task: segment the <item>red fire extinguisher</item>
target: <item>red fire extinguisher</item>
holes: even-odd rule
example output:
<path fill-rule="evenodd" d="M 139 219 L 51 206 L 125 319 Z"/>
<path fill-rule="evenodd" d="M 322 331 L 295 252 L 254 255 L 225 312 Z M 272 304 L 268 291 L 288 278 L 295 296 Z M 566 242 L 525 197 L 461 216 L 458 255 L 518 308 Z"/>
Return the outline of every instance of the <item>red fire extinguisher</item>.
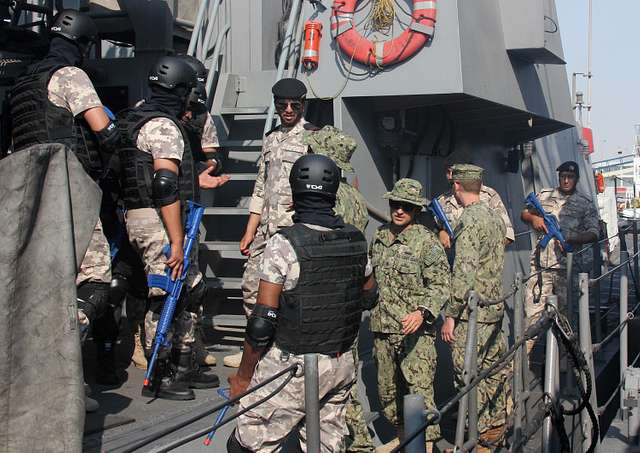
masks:
<path fill-rule="evenodd" d="M 310 20 L 305 23 L 304 30 L 305 39 L 304 40 L 304 48 L 302 62 L 305 69 L 309 71 L 315 70 L 318 66 L 319 60 L 319 55 L 320 43 L 322 27 L 322 23 L 318 21 L 314 21 Z"/>

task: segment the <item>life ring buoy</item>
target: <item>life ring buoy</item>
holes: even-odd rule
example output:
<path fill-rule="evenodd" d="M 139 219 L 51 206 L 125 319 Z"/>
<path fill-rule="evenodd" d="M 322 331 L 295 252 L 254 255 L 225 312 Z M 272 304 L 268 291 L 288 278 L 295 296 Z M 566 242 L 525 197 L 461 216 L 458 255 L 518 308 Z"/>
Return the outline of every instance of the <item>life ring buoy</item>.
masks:
<path fill-rule="evenodd" d="M 353 16 L 358 0 L 334 0 L 332 7 L 331 26 L 332 33 L 342 51 L 349 57 L 360 63 L 382 67 L 405 60 L 420 50 L 434 35 L 436 19 L 436 0 L 413 0 L 412 22 L 400 35 L 388 41 L 372 42 L 360 34 L 356 29 Z"/>

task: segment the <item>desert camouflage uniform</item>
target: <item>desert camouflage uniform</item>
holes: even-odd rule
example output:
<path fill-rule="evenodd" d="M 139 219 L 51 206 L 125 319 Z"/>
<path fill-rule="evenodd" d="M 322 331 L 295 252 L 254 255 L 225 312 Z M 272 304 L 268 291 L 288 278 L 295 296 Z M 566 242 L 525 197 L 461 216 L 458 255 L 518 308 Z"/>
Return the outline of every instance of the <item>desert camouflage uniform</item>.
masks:
<path fill-rule="evenodd" d="M 260 224 L 250 248 L 250 254 L 243 275 L 241 285 L 246 312 L 248 316 L 256 302 L 263 255 L 267 240 L 271 237 L 281 228 L 292 225 L 293 204 L 291 189 L 289 183 L 289 174 L 293 165 L 297 159 L 307 153 L 307 145 L 303 144 L 303 134 L 307 121 L 301 119 L 296 125 L 290 128 L 281 127 L 268 134 L 264 139 L 257 178 L 249 208 L 249 212 L 261 215 Z"/>
<path fill-rule="evenodd" d="M 126 226 L 129 239 L 133 247 L 139 254 L 144 264 L 146 274 L 164 274 L 166 258 L 163 252 L 165 245 L 169 244 L 169 239 L 162 221 L 159 210 L 152 208 L 129 209 L 126 214 Z M 184 143 L 182 135 L 175 123 L 170 118 L 160 117 L 149 120 L 139 131 L 136 145 L 141 151 L 151 153 L 154 159 L 172 159 L 180 161 L 184 150 Z M 195 329 L 190 313 L 181 313 L 173 324 L 172 329 L 177 337 L 175 343 L 181 345 L 191 345 L 194 340 Z M 145 347 L 151 348 L 159 319 L 159 314 L 148 310 L 145 316 Z M 186 288 L 194 288 L 202 278 L 197 261 L 197 248 L 193 248 L 191 254 L 191 263 L 185 281 Z M 165 295 L 164 290 L 157 288 L 149 288 L 149 297 L 159 297 Z"/>
<path fill-rule="evenodd" d="M 307 131 L 304 135 L 304 143 L 310 146 L 314 153 L 330 157 L 345 172 L 353 173 L 353 168 L 350 163 L 351 157 L 357 146 L 354 139 L 333 126 L 326 126 L 317 131 Z M 368 453 L 374 450 L 373 442 L 366 424 L 362 407 L 358 398 L 357 385 L 352 387 L 352 396 L 347 404 L 346 415 L 346 421 L 349 432 L 346 441 L 346 453 Z M 337 215 L 341 216 L 344 222 L 354 226 L 364 233 L 369 220 L 368 213 L 365 200 L 358 190 L 351 186 L 343 176 L 338 188 L 334 210 Z M 356 340 L 352 349 L 356 365 L 356 372 L 359 361 L 358 352 L 358 341 Z"/>
<path fill-rule="evenodd" d="M 220 146 L 217 133 L 217 130 L 213 121 L 212 115 L 207 111 L 203 130 L 201 140 L 201 145 L 203 149 L 212 148 L 219 148 Z"/>
<path fill-rule="evenodd" d="M 304 418 L 304 376 L 296 376 L 274 397 L 239 417 L 236 435 L 242 445 L 257 453 L 279 451 L 280 445 L 286 437 Z M 355 360 L 351 351 L 334 358 L 324 354 L 318 354 L 320 412 L 321 452 L 344 452 L 344 439 L 348 432 L 345 425 L 345 410 L 355 378 Z M 297 284 L 300 273 L 300 267 L 294 249 L 284 236 L 277 234 L 269 239 L 265 248 L 260 279 L 268 282 L 283 285 L 283 290 L 293 290 Z M 250 388 L 295 363 L 304 364 L 304 355 L 296 355 L 284 352 L 274 344 L 259 361 L 249 386 Z M 240 401 L 240 410 L 265 397 L 284 381 L 284 377 L 269 384 Z M 306 430 L 303 424 L 300 430 L 300 443 L 305 451 Z M 327 231 L 331 229 L 315 225 L 305 224 L 307 227 L 321 231 Z M 369 276 L 372 271 L 369 263 L 364 273 Z"/>
<path fill-rule="evenodd" d="M 506 229 L 505 238 L 511 241 L 515 240 L 514 230 L 508 213 L 497 191 L 489 186 L 482 185 L 480 192 L 480 200 L 489 206 L 494 212 L 499 214 L 505 225 Z M 464 209 L 457 201 L 452 193 L 449 192 L 438 197 L 438 199 L 453 229 L 458 221 Z"/>
<path fill-rule="evenodd" d="M 433 382 L 436 364 L 435 332 L 432 324 L 449 297 L 449 267 L 444 250 L 434 234 L 421 225 L 411 224 L 396 237 L 390 232 L 390 223 L 381 227 L 375 234 L 370 249 L 371 260 L 380 294 L 378 305 L 371 310 L 370 328 L 374 335 L 375 356 L 378 370 L 378 389 L 385 416 L 396 428 L 402 425 L 402 407 L 404 395 L 410 393 L 422 395 L 428 408 L 435 408 Z M 409 335 L 402 335 L 402 318 L 420 308 L 425 308 L 429 314 L 425 314 L 425 321 L 418 331 Z M 433 441 L 439 438 L 439 426 L 428 427 L 426 434 L 427 441 Z"/>
<path fill-rule="evenodd" d="M 54 72 L 48 84 L 48 98 L 54 105 L 66 109 L 75 117 L 92 108 L 103 106 L 88 76 L 82 69 L 70 65 Z M 91 240 L 84 257 L 75 282 L 78 286 L 86 282 L 96 282 L 109 283 L 111 279 L 111 263 L 109 245 L 104 234 L 100 218 L 94 228 Z"/>
<path fill-rule="evenodd" d="M 456 242 L 456 254 L 452 274 L 452 297 L 445 309 L 445 315 L 456 319 L 455 340 L 452 348 L 455 382 L 458 389 L 464 386 L 463 374 L 465 349 L 468 321 L 468 314 L 465 307 L 468 290 L 475 290 L 483 300 L 495 300 L 502 297 L 502 276 L 504 264 L 504 248 L 505 226 L 492 209 L 483 202 L 478 202 L 465 208 L 455 228 Z M 483 433 L 492 428 L 504 426 L 506 419 L 506 396 L 509 391 L 508 371 L 504 370 L 478 384 L 478 432 Z M 496 360 L 506 349 L 506 341 L 502 331 L 502 322 L 504 311 L 504 304 L 478 308 L 477 343 L 479 372 L 494 364 Z"/>
<path fill-rule="evenodd" d="M 543 268 L 551 267 L 548 271 L 541 272 L 539 278 L 532 278 L 527 281 L 525 308 L 529 323 L 534 323 L 540 316 L 543 310 L 546 296 L 554 293 L 558 298 L 558 304 L 562 310 L 566 310 L 567 283 L 566 268 L 566 257 L 555 241 L 551 241 L 545 249 L 541 249 L 536 245 L 531 256 L 531 272 L 534 273 Z M 540 191 L 538 198 L 543 208 L 549 213 L 555 215 L 558 219 L 562 233 L 566 236 L 589 232 L 599 236 L 599 218 L 597 210 L 592 200 L 577 190 L 572 195 L 564 195 L 557 189 L 547 188 Z M 577 254 L 583 247 L 574 249 L 573 268 L 574 272 L 572 280 L 573 294 L 577 294 L 577 277 L 580 272 L 589 272 L 592 266 L 592 253 L 588 252 Z"/>

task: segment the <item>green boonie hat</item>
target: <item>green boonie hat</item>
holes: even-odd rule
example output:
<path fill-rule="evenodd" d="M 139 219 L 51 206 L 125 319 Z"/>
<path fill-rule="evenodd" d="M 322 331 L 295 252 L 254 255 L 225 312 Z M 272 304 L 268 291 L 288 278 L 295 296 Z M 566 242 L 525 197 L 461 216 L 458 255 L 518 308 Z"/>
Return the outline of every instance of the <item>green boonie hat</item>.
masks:
<path fill-rule="evenodd" d="M 334 126 L 326 126 L 316 131 L 306 131 L 303 138 L 303 143 L 311 147 L 314 153 L 320 154 L 329 157 L 343 170 L 347 172 L 353 173 L 354 169 L 350 163 L 351 158 L 357 147 L 357 143 L 353 138 Z"/>
<path fill-rule="evenodd" d="M 426 198 L 422 198 L 422 186 L 420 182 L 413 179 L 403 178 L 396 182 L 392 191 L 383 195 L 383 198 L 396 201 L 409 203 L 421 207 L 426 205 Z"/>
<path fill-rule="evenodd" d="M 452 166 L 452 180 L 467 181 L 482 180 L 484 169 L 478 166 L 470 164 L 457 164 Z"/>

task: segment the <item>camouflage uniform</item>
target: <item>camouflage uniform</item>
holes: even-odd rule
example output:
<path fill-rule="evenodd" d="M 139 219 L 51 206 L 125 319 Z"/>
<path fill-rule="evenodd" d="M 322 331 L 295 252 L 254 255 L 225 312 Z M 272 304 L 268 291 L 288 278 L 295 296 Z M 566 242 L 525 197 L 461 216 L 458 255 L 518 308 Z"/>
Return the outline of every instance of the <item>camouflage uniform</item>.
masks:
<path fill-rule="evenodd" d="M 201 145 L 203 149 L 212 148 L 219 148 L 220 146 L 215 125 L 212 116 L 210 112 L 206 112 L 206 116 L 203 130 L 201 140 Z"/>
<path fill-rule="evenodd" d="M 72 66 L 68 66 L 55 71 L 52 75 L 48 84 L 48 97 L 50 102 L 59 107 L 66 109 L 75 117 L 92 108 L 103 106 L 88 76 L 82 69 Z M 96 282 L 109 283 L 111 279 L 111 263 L 109 246 L 99 219 L 94 229 L 91 240 L 81 264 L 80 270 L 76 279 L 76 286 L 86 282 Z"/>
<path fill-rule="evenodd" d="M 242 445 L 256 453 L 279 451 L 281 444 L 287 436 L 304 418 L 304 376 L 296 376 L 274 397 L 239 417 L 236 432 L 237 438 Z M 344 438 L 347 434 L 345 423 L 345 410 L 355 379 L 355 361 L 352 353 L 348 352 L 337 357 L 318 354 L 320 412 L 321 448 L 322 452 L 344 452 Z M 297 284 L 300 273 L 300 267 L 294 249 L 284 236 L 277 234 L 269 239 L 265 248 L 262 265 L 261 280 L 282 285 L 284 290 L 293 290 Z M 259 361 L 249 386 L 250 388 L 295 363 L 304 364 L 304 355 L 296 355 L 284 352 L 274 344 Z M 239 401 L 241 410 L 265 397 L 282 383 L 284 376 Z M 303 424 L 300 430 L 300 442 L 305 451 L 306 432 Z M 321 231 L 328 231 L 328 228 L 315 225 L 305 224 L 307 227 Z M 364 274 L 370 275 L 372 271 L 369 263 Z"/>
<path fill-rule="evenodd" d="M 308 122 L 302 118 L 296 125 L 290 128 L 280 127 L 265 136 L 260 160 L 258 173 L 249 208 L 249 212 L 261 215 L 260 224 L 250 248 L 250 254 L 244 271 L 241 285 L 246 312 L 248 316 L 256 302 L 263 254 L 267 240 L 271 237 L 281 228 L 292 225 L 292 195 L 289 183 L 289 174 L 293 165 L 297 159 L 307 153 L 307 146 L 303 142 L 303 133 Z"/>
<path fill-rule="evenodd" d="M 144 264 L 146 274 L 164 274 L 166 258 L 162 249 L 170 242 L 158 209 L 152 208 L 129 209 L 126 214 L 126 224 L 128 236 L 131 243 L 140 256 Z M 182 134 L 171 118 L 159 117 L 150 120 L 140 128 L 136 145 L 141 151 L 150 153 L 154 159 L 172 159 L 180 161 L 184 150 L 184 143 Z M 194 341 L 195 328 L 190 313 L 182 312 L 172 325 L 172 329 L 177 337 L 175 343 L 185 346 L 191 345 Z M 151 348 L 160 316 L 152 311 L 148 311 L 145 316 L 145 348 Z M 193 248 L 191 254 L 191 263 L 185 281 L 186 288 L 193 288 L 199 283 L 202 277 L 197 264 L 197 248 Z M 165 295 L 164 290 L 157 288 L 149 288 L 149 297 L 156 297 Z"/>
<path fill-rule="evenodd" d="M 435 408 L 433 382 L 436 364 L 435 335 L 433 323 L 449 297 L 449 267 L 444 250 L 434 234 L 421 225 L 413 223 L 396 236 L 391 232 L 391 224 L 384 225 L 377 230 L 370 247 L 370 254 L 375 277 L 379 287 L 379 303 L 371 310 L 370 328 L 374 335 L 375 356 L 378 370 L 378 389 L 385 416 L 397 428 L 402 425 L 402 407 L 404 394 L 411 393 L 422 395 L 428 408 Z M 425 200 L 420 198 L 421 184 L 415 180 L 401 179 L 386 197 L 395 200 L 421 205 Z M 424 322 L 417 332 L 409 335 L 403 335 L 401 320 L 410 313 L 419 309 L 423 310 Z M 425 433 L 427 441 L 432 442 L 440 437 L 438 426 L 430 426 Z"/>
<path fill-rule="evenodd" d="M 304 143 L 310 146 L 314 153 L 328 156 L 336 162 L 343 172 L 355 172 L 350 163 L 351 157 L 357 146 L 354 139 L 333 126 L 326 126 L 317 131 L 309 131 L 304 134 Z M 359 400 L 356 385 L 353 385 L 352 395 L 347 405 L 346 414 L 346 421 L 349 432 L 346 442 L 346 452 L 351 453 L 369 453 L 375 448 L 367 427 L 362 406 Z M 369 220 L 369 216 L 364 198 L 359 191 L 347 183 L 345 178 L 342 178 L 336 196 L 335 214 L 341 216 L 344 222 L 354 226 L 364 233 Z M 358 343 L 357 339 L 352 350 L 354 355 L 357 372 L 358 356 Z"/>
<path fill-rule="evenodd" d="M 482 300 L 495 300 L 502 297 L 502 276 L 504 264 L 504 249 L 505 225 L 483 201 L 465 207 L 454 231 L 456 236 L 456 256 L 453 266 L 451 287 L 453 296 L 445 309 L 445 316 L 456 319 L 455 340 L 452 348 L 455 382 L 458 389 L 464 386 L 463 370 L 468 321 L 468 316 L 465 306 L 468 291 L 475 290 Z M 477 340 L 478 362 L 478 373 L 494 364 L 496 360 L 506 349 L 506 340 L 502 331 L 502 321 L 504 313 L 504 304 L 478 308 Z M 478 429 L 481 434 L 493 428 L 502 427 L 506 421 L 506 395 L 509 391 L 508 371 L 504 370 L 492 377 L 484 380 L 478 385 Z M 471 165 L 455 165 L 453 170 L 455 179 L 476 177 L 478 167 Z"/>
<path fill-rule="evenodd" d="M 550 294 L 557 295 L 560 308 L 566 310 L 567 281 L 566 270 L 566 257 L 555 241 L 551 241 L 544 250 L 537 245 L 531 254 L 531 273 L 538 272 L 541 268 L 551 267 L 550 270 L 540 273 L 538 278 L 532 278 L 528 280 L 526 293 L 525 308 L 529 322 L 533 323 L 539 318 L 544 308 L 545 297 Z M 540 191 L 538 198 L 544 210 L 557 217 L 564 236 L 587 232 L 599 235 L 599 215 L 592 200 L 577 190 L 572 195 L 565 195 L 557 189 L 547 188 Z M 587 252 L 576 255 L 583 247 L 574 250 L 574 272 L 572 284 L 574 288 L 573 294 L 577 294 L 577 275 L 581 272 L 588 272 L 592 266 L 592 254 Z"/>
<path fill-rule="evenodd" d="M 501 217 L 506 227 L 505 239 L 512 241 L 515 240 L 514 230 L 508 213 L 497 191 L 489 186 L 482 185 L 480 192 L 480 201 L 483 202 Z M 438 197 L 438 199 L 452 227 L 454 229 L 464 209 L 456 200 L 451 191 Z"/>

